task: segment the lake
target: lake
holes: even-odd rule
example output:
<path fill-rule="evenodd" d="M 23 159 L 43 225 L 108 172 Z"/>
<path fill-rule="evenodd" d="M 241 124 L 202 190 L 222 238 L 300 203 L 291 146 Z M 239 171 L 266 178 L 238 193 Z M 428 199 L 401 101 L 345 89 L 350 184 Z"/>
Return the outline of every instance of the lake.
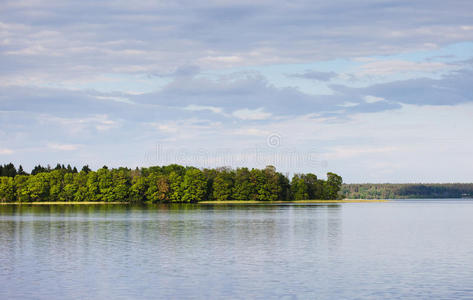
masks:
<path fill-rule="evenodd" d="M 383 299 L 388 298 L 409 299 L 473 299 L 473 200 L 399 200 L 385 203 L 294 204 L 260 205 L 152 205 L 144 206 L 110 205 L 59 205 L 31 206 L 0 205 L 0 299 L 148 299 L 165 298 L 184 299 L 188 298 L 275 299 Z"/>

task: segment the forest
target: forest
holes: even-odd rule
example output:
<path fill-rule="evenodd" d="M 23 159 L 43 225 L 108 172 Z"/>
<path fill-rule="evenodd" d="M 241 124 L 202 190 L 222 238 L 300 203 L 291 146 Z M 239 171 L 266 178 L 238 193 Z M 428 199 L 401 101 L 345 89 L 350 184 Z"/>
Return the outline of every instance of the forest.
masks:
<path fill-rule="evenodd" d="M 342 177 L 334 173 L 328 172 L 326 180 L 318 179 L 315 174 L 295 174 L 290 180 L 288 176 L 276 171 L 275 167 L 269 166 L 263 169 L 233 168 L 226 167 L 211 169 L 202 169 L 174 164 L 166 166 L 156 166 L 132 169 L 122 167 L 109 169 L 107 165 L 93 172 L 86 164 L 79 172 L 76 167 L 66 166 L 59 164 L 54 168 L 38 165 L 29 174 L 24 171 L 21 165 L 17 168 L 11 163 L 0 166 L 0 202 L 72 201 L 77 202 L 91 201 L 108 202 L 118 202 L 187 203 L 194 203 L 202 201 L 245 201 L 249 200 L 264 201 L 283 201 L 317 199 L 322 200 L 340 199 L 341 195 Z"/>
<path fill-rule="evenodd" d="M 473 183 L 450 183 L 448 184 L 343 184 L 341 192 L 344 197 L 351 199 L 391 199 L 436 198 L 473 198 Z"/>

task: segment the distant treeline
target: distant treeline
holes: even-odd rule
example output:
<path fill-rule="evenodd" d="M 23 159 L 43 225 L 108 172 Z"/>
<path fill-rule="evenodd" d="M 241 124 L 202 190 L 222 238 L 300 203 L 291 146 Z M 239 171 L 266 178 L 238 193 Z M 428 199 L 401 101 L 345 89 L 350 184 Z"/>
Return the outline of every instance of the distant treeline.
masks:
<path fill-rule="evenodd" d="M 327 200 L 340 198 L 340 191 L 343 179 L 335 173 L 327 173 L 327 180 L 318 179 L 315 174 L 296 174 L 291 179 L 280 173 L 272 166 L 268 166 L 264 169 L 232 168 L 201 169 L 177 165 L 159 166 L 137 169 L 120 168 L 110 169 L 105 166 L 93 172 L 87 165 L 79 171 L 74 167 L 58 164 L 55 168 L 39 166 L 34 167 L 30 175 L 26 173 L 21 166 L 17 169 L 11 164 L 0 166 L 0 202 L 68 201 L 94 201 L 115 202 L 119 201 L 134 202 L 173 202 L 192 203 L 202 201 L 251 200 L 268 201 L 282 201 L 316 199 Z"/>
<path fill-rule="evenodd" d="M 450 184 L 343 184 L 341 193 L 342 193 L 344 197 L 351 199 L 396 199 L 419 198 L 473 198 L 473 183 L 452 183 Z"/>

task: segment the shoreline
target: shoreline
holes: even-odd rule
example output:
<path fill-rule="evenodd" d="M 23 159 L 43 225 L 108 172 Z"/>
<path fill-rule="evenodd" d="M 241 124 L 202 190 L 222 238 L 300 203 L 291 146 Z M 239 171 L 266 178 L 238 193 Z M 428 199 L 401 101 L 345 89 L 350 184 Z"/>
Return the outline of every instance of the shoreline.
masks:
<path fill-rule="evenodd" d="M 241 201 L 232 200 L 226 201 L 204 201 L 196 203 L 154 203 L 157 204 L 200 204 L 209 205 L 214 204 L 218 205 L 235 204 L 285 204 L 314 203 L 318 204 L 329 203 L 376 203 L 389 202 L 389 200 L 379 199 L 345 199 L 343 200 L 305 200 L 283 201 L 253 201 L 255 200 Z M 114 205 L 135 204 L 130 202 L 108 202 L 86 201 L 82 202 L 72 201 L 68 202 L 60 201 L 46 201 L 44 202 L 0 202 L 0 205 L 110 205 Z M 138 204 L 153 204 L 144 202 L 142 203 L 135 203 Z"/>
<path fill-rule="evenodd" d="M 196 204 L 284 204 L 313 203 L 318 203 L 316 204 L 325 203 L 374 203 L 389 202 L 389 200 L 381 199 L 344 199 L 342 200 L 304 200 L 282 201 L 256 201 L 252 200 L 246 201 L 237 201 L 233 200 L 225 201 L 203 201 Z"/>
<path fill-rule="evenodd" d="M 130 202 L 107 202 L 89 201 L 85 201 L 81 202 L 77 201 L 72 201 L 68 202 L 62 201 L 47 201 L 41 202 L 37 201 L 39 202 L 0 202 L 0 205 L 92 205 L 121 204 L 130 204 Z"/>

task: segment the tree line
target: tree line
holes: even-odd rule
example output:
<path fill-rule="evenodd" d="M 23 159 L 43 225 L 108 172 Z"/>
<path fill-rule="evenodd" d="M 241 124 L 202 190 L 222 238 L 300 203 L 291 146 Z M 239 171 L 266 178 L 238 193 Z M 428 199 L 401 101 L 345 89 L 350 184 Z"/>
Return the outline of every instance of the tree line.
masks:
<path fill-rule="evenodd" d="M 266 201 L 282 201 L 316 199 L 326 200 L 339 199 L 342 179 L 339 175 L 332 173 L 327 173 L 327 180 L 318 179 L 315 174 L 295 174 L 290 181 L 288 176 L 276 171 L 275 167 L 269 165 L 264 169 L 254 169 L 242 168 L 232 169 L 227 167 L 211 169 L 202 169 L 174 164 L 166 166 L 159 166 L 131 169 L 122 167 L 109 169 L 105 166 L 95 171 L 84 165 L 80 172 L 76 167 L 66 166 L 59 164 L 54 168 L 37 165 L 29 175 L 21 168 L 16 169 L 12 164 L 0 166 L 1 175 L 0 180 L 0 202 L 66 201 L 142 202 L 165 203 L 193 203 L 201 201 L 251 200 Z"/>
<path fill-rule="evenodd" d="M 451 183 L 449 184 L 343 184 L 341 193 L 344 197 L 352 199 L 397 199 L 420 198 L 473 198 L 473 183 Z"/>

